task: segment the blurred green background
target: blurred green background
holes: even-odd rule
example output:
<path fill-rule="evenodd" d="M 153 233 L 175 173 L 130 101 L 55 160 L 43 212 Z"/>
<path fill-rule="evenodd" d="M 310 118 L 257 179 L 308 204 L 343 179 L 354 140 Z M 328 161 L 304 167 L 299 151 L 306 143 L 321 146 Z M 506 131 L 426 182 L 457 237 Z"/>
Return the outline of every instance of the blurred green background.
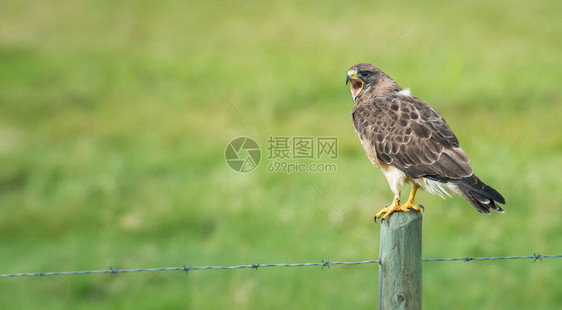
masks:
<path fill-rule="evenodd" d="M 23 1 L 0 1 L 0 273 L 63 271 L 90 269 L 309 262 L 377 259 L 378 253 L 328 203 L 332 204 L 378 248 L 379 225 L 372 222 L 373 215 L 391 200 L 392 194 L 381 172 L 370 165 L 355 134 L 350 117 L 352 102 L 344 82 L 346 69 L 359 62 L 371 62 L 412 22 L 411 27 L 376 61 L 377 65 L 443 114 L 471 158 L 473 168 L 485 182 L 498 189 L 507 198 L 506 214 L 481 215 L 460 197 L 447 200 L 421 192 L 416 200 L 424 205 L 424 258 L 503 255 L 556 254 L 562 253 L 562 186 L 561 83 L 562 28 L 561 1 L 455 1 L 400 2 L 280 1 Z M 222 309 L 371 309 L 377 306 L 377 265 L 250 270 L 174 272 L 0 279 L 0 302 L 5 309 Z M 558 309 L 562 303 L 562 261 L 553 259 L 534 263 L 530 260 L 475 262 L 423 263 L 423 304 L 426 309 Z M 265 148 L 268 136 L 338 136 L 337 173 L 268 173 L 266 157 L 255 171 L 244 174 L 233 172 L 224 162 L 225 145 L 236 136 L 251 136 Z M 248 124 L 151 26 L 156 27 L 253 125 Z"/>

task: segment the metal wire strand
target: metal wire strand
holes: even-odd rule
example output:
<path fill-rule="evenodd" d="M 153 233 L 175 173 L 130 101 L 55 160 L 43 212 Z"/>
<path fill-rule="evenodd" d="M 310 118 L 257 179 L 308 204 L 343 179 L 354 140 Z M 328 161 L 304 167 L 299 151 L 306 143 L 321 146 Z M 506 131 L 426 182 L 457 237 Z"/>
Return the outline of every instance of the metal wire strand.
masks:
<path fill-rule="evenodd" d="M 380 260 L 368 260 L 352 262 L 333 262 L 328 260 L 317 263 L 303 263 L 281 264 L 255 264 L 227 266 L 190 266 L 176 267 L 154 268 L 124 269 L 120 269 L 111 267 L 106 270 L 91 270 L 63 272 L 47 272 L 27 273 L 5 274 L 0 274 L 0 277 L 4 278 L 15 277 L 38 276 L 73 275 L 86 274 L 105 274 L 109 273 L 114 274 L 124 273 L 147 272 L 176 271 L 181 271 L 186 272 L 198 270 L 223 270 L 246 269 L 254 269 L 272 267 L 310 267 L 314 266 L 323 268 L 338 265 L 351 265 L 378 264 Z M 464 261 L 465 262 L 475 261 L 521 259 L 533 259 L 533 263 L 538 260 L 542 261 L 546 258 L 562 258 L 562 254 L 556 255 L 545 255 L 532 253 L 534 255 L 524 256 L 485 257 L 471 257 L 449 258 L 438 258 L 422 259 L 422 262 Z"/>

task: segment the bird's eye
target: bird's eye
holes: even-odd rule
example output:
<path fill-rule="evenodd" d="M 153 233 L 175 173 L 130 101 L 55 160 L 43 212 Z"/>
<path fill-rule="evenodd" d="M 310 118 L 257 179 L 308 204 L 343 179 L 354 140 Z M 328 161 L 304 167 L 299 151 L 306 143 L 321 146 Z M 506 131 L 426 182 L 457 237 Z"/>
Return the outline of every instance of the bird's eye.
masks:
<path fill-rule="evenodd" d="M 369 71 L 361 71 L 360 70 L 359 75 L 363 77 L 367 77 L 371 74 L 370 73 Z"/>

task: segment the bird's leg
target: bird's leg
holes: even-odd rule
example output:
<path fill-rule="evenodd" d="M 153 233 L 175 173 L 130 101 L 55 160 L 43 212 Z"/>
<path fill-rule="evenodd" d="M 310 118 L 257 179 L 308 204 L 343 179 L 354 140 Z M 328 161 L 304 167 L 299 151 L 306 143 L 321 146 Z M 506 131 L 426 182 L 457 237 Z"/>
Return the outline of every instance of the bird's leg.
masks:
<path fill-rule="evenodd" d="M 414 201 L 417 190 L 420 187 L 416 184 L 412 184 L 412 188 L 408 198 L 407 202 L 401 205 L 400 206 L 400 211 L 402 211 L 406 212 L 416 210 L 414 211 L 419 211 L 421 206 L 422 209 L 423 207 L 424 206 L 414 204 Z"/>
<path fill-rule="evenodd" d="M 399 195 L 395 194 L 392 204 L 382 209 L 377 213 L 375 217 L 375 221 L 382 216 L 382 220 L 383 220 L 387 219 L 390 214 L 396 211 L 400 210 L 400 200 Z"/>
<path fill-rule="evenodd" d="M 393 212 L 399 211 L 406 212 L 414 211 L 418 211 L 424 206 L 418 205 L 420 206 L 414 204 L 414 201 L 417 190 L 420 187 L 413 183 L 409 197 L 407 202 L 403 204 L 400 204 L 399 196 L 395 195 L 393 202 L 390 206 L 384 208 L 377 213 L 375 217 L 375 220 L 382 217 L 382 220 L 386 220 Z"/>

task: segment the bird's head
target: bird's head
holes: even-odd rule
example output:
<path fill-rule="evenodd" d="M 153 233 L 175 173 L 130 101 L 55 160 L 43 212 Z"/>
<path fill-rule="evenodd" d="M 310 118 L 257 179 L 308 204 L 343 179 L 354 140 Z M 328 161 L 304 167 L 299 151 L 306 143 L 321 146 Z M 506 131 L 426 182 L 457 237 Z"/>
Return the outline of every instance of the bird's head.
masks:
<path fill-rule="evenodd" d="M 354 101 L 372 88 L 377 84 L 381 77 L 384 73 L 379 69 L 375 66 L 371 64 L 362 63 L 353 66 L 347 70 L 346 84 L 350 84 L 350 88 L 352 97 Z"/>

